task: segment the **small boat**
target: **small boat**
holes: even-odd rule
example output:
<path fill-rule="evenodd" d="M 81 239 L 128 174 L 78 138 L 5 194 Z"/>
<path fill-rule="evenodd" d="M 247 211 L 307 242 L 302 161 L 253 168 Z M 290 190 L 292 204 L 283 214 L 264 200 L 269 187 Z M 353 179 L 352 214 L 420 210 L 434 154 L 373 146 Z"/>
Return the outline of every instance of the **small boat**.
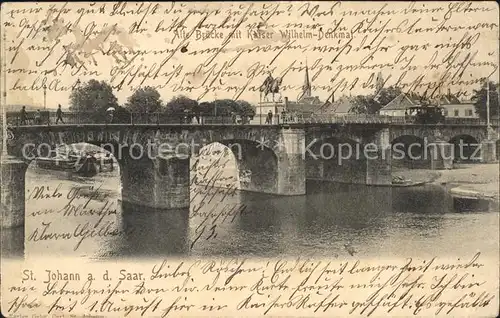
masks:
<path fill-rule="evenodd" d="M 58 152 L 54 157 L 40 157 L 35 159 L 37 167 L 45 169 L 63 171 L 75 173 L 86 176 L 93 176 L 102 170 L 102 163 L 104 163 L 112 166 L 114 160 L 109 156 L 102 159 L 94 154 L 90 153 L 76 152 L 66 153 L 62 152 Z"/>
<path fill-rule="evenodd" d="M 392 179 L 392 184 L 404 184 L 409 183 L 412 181 L 409 179 L 405 179 L 401 176 L 394 176 Z"/>
<path fill-rule="evenodd" d="M 426 183 L 425 181 L 423 182 L 415 182 L 410 179 L 406 179 L 401 176 L 394 176 L 392 179 L 392 185 L 390 186 L 397 187 L 409 187 L 422 185 Z"/>
<path fill-rule="evenodd" d="M 64 156 L 59 154 L 53 157 L 39 157 L 35 159 L 37 167 L 45 169 L 69 171 L 74 170 L 79 158 L 75 156 Z"/>
<path fill-rule="evenodd" d="M 390 186 L 395 187 L 412 187 L 424 185 L 427 183 L 425 181 L 417 182 L 407 181 L 409 182 L 396 184 L 394 183 Z"/>

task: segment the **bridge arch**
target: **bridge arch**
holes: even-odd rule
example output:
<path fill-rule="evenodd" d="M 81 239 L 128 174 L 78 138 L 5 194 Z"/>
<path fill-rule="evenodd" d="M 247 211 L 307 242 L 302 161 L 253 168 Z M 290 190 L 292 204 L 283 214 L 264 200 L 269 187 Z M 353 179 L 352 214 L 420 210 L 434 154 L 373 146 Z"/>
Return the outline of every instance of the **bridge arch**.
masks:
<path fill-rule="evenodd" d="M 408 168 L 415 169 L 430 168 L 429 146 L 424 138 L 414 135 L 401 135 L 391 140 L 392 158 L 392 163 L 393 167 Z"/>
<path fill-rule="evenodd" d="M 266 193 L 276 193 L 278 186 L 278 174 L 279 158 L 275 151 L 269 147 L 254 141 L 241 139 L 225 139 L 203 146 L 195 156 L 195 162 L 192 166 L 196 176 L 196 182 L 201 183 L 213 182 L 218 177 L 219 181 L 216 186 L 230 187 L 234 185 L 240 190 L 261 192 Z M 236 174 L 229 173 L 228 167 L 235 168 Z"/>
<path fill-rule="evenodd" d="M 305 153 L 307 177 L 311 179 L 328 180 L 343 183 L 355 183 L 366 184 L 367 167 L 364 147 L 360 140 L 351 138 L 344 136 L 338 135 L 315 140 L 308 144 Z"/>

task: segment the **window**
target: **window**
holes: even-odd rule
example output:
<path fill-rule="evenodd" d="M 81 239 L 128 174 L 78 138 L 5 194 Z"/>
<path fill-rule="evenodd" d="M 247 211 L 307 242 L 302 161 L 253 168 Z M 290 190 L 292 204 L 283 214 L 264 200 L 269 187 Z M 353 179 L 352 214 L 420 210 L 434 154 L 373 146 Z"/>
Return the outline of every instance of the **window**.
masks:
<path fill-rule="evenodd" d="M 454 109 L 454 116 L 457 117 L 459 116 L 459 110 L 458 109 Z"/>
<path fill-rule="evenodd" d="M 468 116 L 473 116 L 472 109 L 466 109 L 465 113 L 467 117 Z"/>
<path fill-rule="evenodd" d="M 446 108 L 444 111 L 444 116 L 448 117 L 446 116 L 450 115 L 448 114 L 448 110 Z"/>

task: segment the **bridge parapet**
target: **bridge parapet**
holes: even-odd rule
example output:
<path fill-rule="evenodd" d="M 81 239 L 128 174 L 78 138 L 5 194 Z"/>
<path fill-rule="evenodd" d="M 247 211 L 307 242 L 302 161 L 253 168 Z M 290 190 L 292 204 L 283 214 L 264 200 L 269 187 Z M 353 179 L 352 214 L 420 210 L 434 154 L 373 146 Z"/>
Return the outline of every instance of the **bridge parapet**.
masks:
<path fill-rule="evenodd" d="M 188 113 L 167 113 L 163 112 L 147 113 L 123 113 L 111 119 L 104 114 L 79 112 L 65 112 L 62 116 L 62 123 L 72 125 L 101 124 L 157 125 L 264 125 L 317 124 L 367 124 L 390 125 L 426 125 L 421 123 L 416 123 L 414 116 L 393 116 L 373 114 L 340 114 L 316 113 L 308 114 L 286 113 L 276 114 L 270 124 L 266 122 L 265 118 L 246 116 L 235 116 L 221 115 L 217 116 Z M 48 126 L 56 124 L 57 116 L 55 112 L 43 111 L 40 120 L 35 119 L 34 112 L 29 112 L 24 121 L 20 117 L 20 112 L 8 112 L 7 117 L 8 126 L 30 126 L 37 125 Z M 445 118 L 443 122 L 436 124 L 428 124 L 437 126 L 442 125 L 487 126 L 486 120 L 478 118 Z M 489 124 L 497 129 L 500 125 L 500 119 L 492 119 Z"/>

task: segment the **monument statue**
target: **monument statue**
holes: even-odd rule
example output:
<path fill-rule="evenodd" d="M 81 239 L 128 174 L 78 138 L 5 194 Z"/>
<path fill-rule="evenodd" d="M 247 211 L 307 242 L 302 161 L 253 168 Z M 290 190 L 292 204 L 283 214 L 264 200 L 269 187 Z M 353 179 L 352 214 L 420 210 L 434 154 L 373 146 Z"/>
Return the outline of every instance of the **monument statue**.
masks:
<path fill-rule="evenodd" d="M 266 101 L 269 94 L 272 94 L 272 100 L 274 103 L 275 99 L 275 94 L 279 93 L 280 87 L 282 83 L 282 77 L 273 78 L 271 74 L 270 72 L 259 89 L 260 93 L 260 100 L 262 103 L 263 99 Z"/>

